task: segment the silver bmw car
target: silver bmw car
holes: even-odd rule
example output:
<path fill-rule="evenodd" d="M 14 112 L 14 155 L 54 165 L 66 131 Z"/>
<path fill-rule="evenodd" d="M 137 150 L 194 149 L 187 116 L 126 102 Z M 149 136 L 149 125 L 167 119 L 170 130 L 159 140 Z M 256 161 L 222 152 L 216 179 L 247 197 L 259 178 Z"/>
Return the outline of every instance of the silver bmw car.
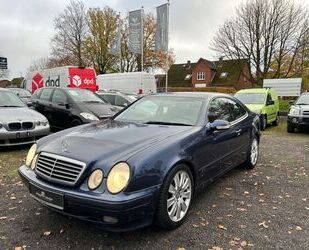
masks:
<path fill-rule="evenodd" d="M 47 119 L 41 114 L 33 110 L 28 108 L 16 95 L 9 90 L 4 89 L 0 87 L 0 146 L 12 146 L 17 145 L 30 144 L 34 142 L 39 138 L 44 136 L 48 134 L 50 130 L 50 127 Z"/>

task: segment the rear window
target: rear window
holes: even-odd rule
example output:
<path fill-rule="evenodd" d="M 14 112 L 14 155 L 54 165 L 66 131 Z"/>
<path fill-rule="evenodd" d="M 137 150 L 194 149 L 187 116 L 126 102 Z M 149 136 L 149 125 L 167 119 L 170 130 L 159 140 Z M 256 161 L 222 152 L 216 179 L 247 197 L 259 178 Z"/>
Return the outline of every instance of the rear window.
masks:
<path fill-rule="evenodd" d="M 100 95 L 105 101 L 113 105 L 115 105 L 115 95 L 103 94 L 104 95 Z"/>

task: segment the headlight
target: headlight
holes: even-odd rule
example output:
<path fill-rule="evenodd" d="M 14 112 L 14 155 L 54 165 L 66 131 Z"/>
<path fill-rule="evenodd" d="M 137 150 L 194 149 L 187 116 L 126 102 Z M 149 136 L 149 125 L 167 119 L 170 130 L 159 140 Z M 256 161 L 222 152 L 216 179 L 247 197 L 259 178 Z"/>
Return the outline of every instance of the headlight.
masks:
<path fill-rule="evenodd" d="M 34 170 L 36 166 L 36 164 L 38 155 L 37 153 L 32 161 L 31 165 L 31 169 Z"/>
<path fill-rule="evenodd" d="M 42 126 L 47 126 L 48 125 L 48 121 L 46 120 L 45 120 L 41 122 Z"/>
<path fill-rule="evenodd" d="M 97 188 L 101 185 L 103 178 L 103 173 L 100 169 L 96 169 L 98 170 L 93 171 L 88 180 L 88 186 L 90 190 L 93 190 Z"/>
<path fill-rule="evenodd" d="M 40 126 L 41 125 L 41 121 L 37 121 L 36 124 L 36 126 Z"/>
<path fill-rule="evenodd" d="M 111 170 L 107 178 L 107 188 L 110 193 L 115 194 L 116 194 L 122 191 L 127 187 L 130 177 L 130 168 L 128 164 L 123 162 L 115 165 Z"/>
<path fill-rule="evenodd" d="M 95 116 L 95 115 L 88 113 L 80 113 L 81 116 L 87 120 L 98 121 L 99 121 L 98 117 Z"/>
<path fill-rule="evenodd" d="M 37 149 L 37 145 L 35 144 L 33 144 L 28 153 L 26 159 L 26 166 L 29 167 L 30 167 L 31 164 L 35 156 Z"/>
<path fill-rule="evenodd" d="M 289 115 L 299 115 L 300 113 L 300 109 L 298 108 L 294 108 L 292 107 L 289 112 Z"/>

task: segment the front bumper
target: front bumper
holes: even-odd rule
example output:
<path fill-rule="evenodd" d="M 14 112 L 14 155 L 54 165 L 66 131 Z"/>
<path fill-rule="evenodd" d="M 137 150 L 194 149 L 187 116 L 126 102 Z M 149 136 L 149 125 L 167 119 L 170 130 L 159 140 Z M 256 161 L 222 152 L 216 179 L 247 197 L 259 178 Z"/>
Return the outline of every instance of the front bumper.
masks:
<path fill-rule="evenodd" d="M 63 208 L 56 208 L 32 195 L 37 201 L 51 209 L 62 214 L 71 216 L 98 225 L 99 227 L 108 231 L 113 231 L 120 232 L 134 230 L 152 224 L 160 187 L 156 186 L 148 189 L 124 195 L 118 198 L 107 193 L 107 192 L 99 195 L 91 192 L 80 191 L 78 188 L 66 187 L 47 182 L 39 177 L 30 169 L 25 166 L 21 166 L 18 171 L 21 178 L 24 183 L 30 191 L 30 187 L 34 185 L 38 188 L 46 192 L 54 192 L 62 195 L 63 199 Z M 113 222 L 104 220 L 107 218 L 114 218 Z"/>
<path fill-rule="evenodd" d="M 297 128 L 304 127 L 309 127 L 309 117 L 307 116 L 292 116 L 288 115 L 287 122 L 290 125 Z"/>
<path fill-rule="evenodd" d="M 0 129 L 0 147 L 3 146 L 12 146 L 30 144 L 34 143 L 37 140 L 46 135 L 50 133 L 50 127 L 48 126 L 44 126 L 46 127 L 32 129 L 30 130 L 12 131 L 8 131 L 4 128 Z"/>

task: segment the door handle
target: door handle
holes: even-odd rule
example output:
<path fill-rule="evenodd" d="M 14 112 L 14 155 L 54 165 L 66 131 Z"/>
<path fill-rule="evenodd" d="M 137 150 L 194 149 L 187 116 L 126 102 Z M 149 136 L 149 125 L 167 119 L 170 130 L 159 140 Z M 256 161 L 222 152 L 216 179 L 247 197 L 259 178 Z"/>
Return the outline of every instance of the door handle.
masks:
<path fill-rule="evenodd" d="M 241 134 L 242 130 L 243 129 L 240 129 L 235 132 L 237 135 L 238 136 Z"/>

